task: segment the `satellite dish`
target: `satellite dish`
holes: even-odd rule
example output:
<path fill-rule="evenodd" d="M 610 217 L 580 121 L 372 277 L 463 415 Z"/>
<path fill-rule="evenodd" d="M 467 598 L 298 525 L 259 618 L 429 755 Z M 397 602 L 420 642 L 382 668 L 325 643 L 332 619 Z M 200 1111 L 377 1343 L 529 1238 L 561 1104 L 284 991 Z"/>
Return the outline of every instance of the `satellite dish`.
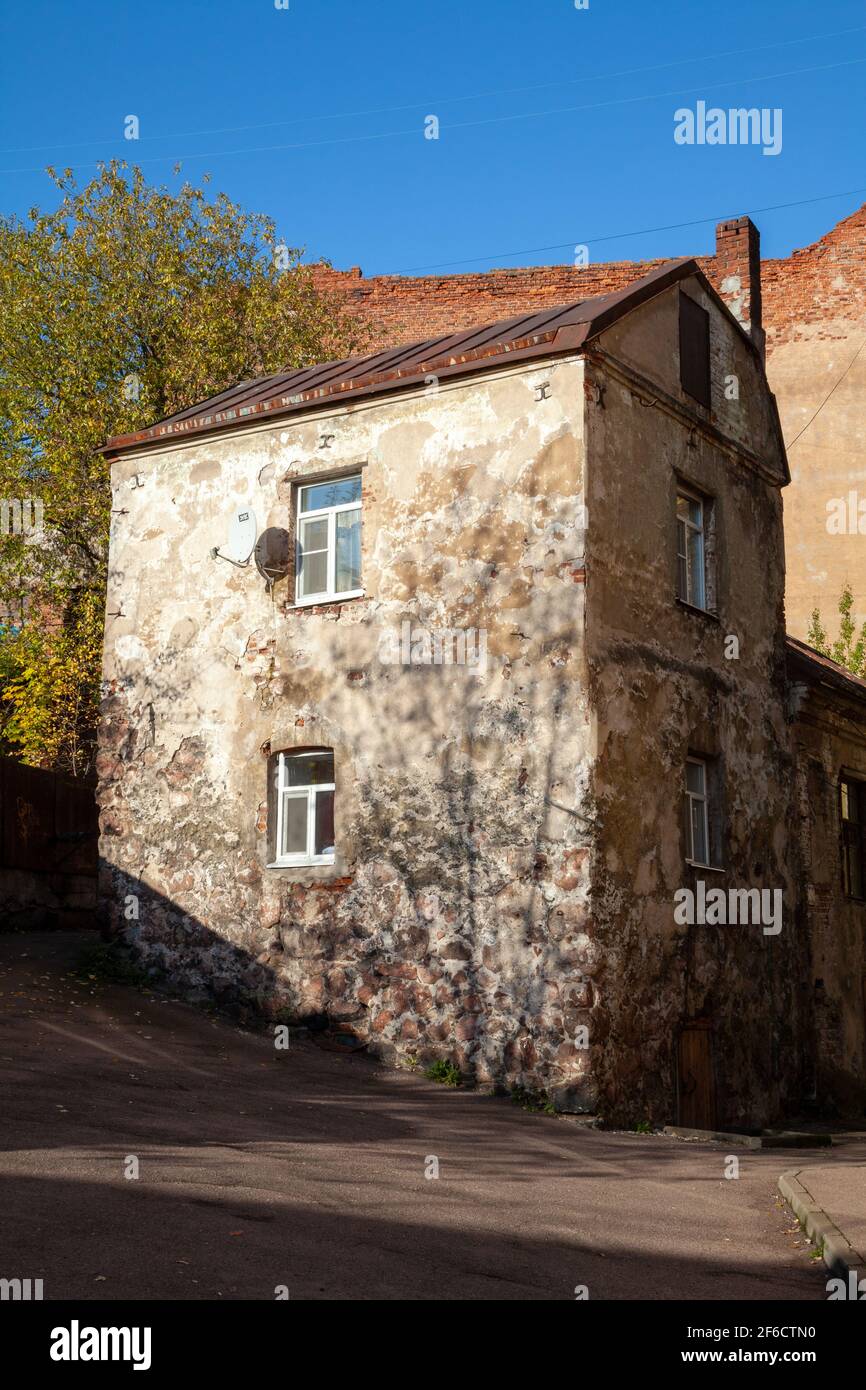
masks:
<path fill-rule="evenodd" d="M 288 531 L 283 528 L 269 527 L 264 530 L 256 543 L 254 560 L 259 573 L 272 584 L 288 574 L 290 541 Z"/>
<path fill-rule="evenodd" d="M 211 553 L 215 557 L 223 558 L 237 565 L 244 565 L 248 563 L 256 544 L 257 528 L 255 514 L 251 507 L 241 507 L 233 513 L 230 520 L 228 542 L 224 548 L 214 548 Z"/>

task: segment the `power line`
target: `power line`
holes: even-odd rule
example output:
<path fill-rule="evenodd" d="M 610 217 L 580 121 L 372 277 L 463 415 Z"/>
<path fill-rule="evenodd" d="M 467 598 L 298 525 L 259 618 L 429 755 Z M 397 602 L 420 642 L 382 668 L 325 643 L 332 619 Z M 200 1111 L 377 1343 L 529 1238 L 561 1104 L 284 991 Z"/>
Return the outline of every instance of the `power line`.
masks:
<path fill-rule="evenodd" d="M 441 128 L 447 130 L 460 130 L 556 115 L 567 114 L 675 97 L 685 96 L 747 84 L 836 69 L 866 63 L 865 57 L 781 72 L 712 83 L 704 83 L 700 86 L 560 108 L 452 123 Z M 223 158 L 257 153 L 316 148 L 327 146 L 419 135 L 418 126 L 409 129 L 312 141 L 199 153 L 157 156 L 136 161 L 138 165 L 198 159 Z M 43 173 L 42 167 L 0 170 L 0 175 Z M 68 166 L 72 171 L 92 167 L 96 161 L 90 160 L 83 164 Z"/>
<path fill-rule="evenodd" d="M 858 348 L 850 362 L 834 385 L 809 420 L 790 443 L 785 445 L 786 451 L 793 448 L 803 435 L 813 423 L 852 368 L 866 344 L 866 338 Z"/>
<path fill-rule="evenodd" d="M 593 81 L 609 81 L 622 77 L 666 70 L 695 62 L 712 61 L 732 56 L 740 56 L 773 50 L 777 48 L 866 32 L 866 25 L 752 47 L 678 59 L 667 63 L 651 65 L 603 74 L 590 74 L 582 77 L 526 86 L 490 90 L 485 92 L 456 97 L 420 100 L 400 105 L 348 112 L 307 115 L 278 121 L 138 137 L 142 141 L 190 138 L 202 135 L 245 132 L 250 130 L 269 129 L 313 121 L 360 118 L 372 115 L 387 114 L 417 109 L 422 106 L 433 107 L 550 89 Z M 123 144 L 123 137 L 110 137 L 107 141 L 101 136 L 89 140 L 60 144 L 0 149 L 0 154 L 81 148 L 100 143 Z"/>
<path fill-rule="evenodd" d="M 866 185 L 858 188 L 784 203 L 717 215 L 676 223 L 613 234 L 586 237 L 586 243 L 596 245 L 603 242 L 640 236 L 720 222 L 734 216 L 754 216 L 762 213 L 802 206 L 849 196 L 866 193 Z M 528 248 L 507 253 L 496 253 L 455 261 L 422 265 L 398 270 L 393 274 L 411 274 L 423 270 L 442 269 L 458 265 L 474 264 L 480 261 L 501 260 L 517 256 L 534 255 L 574 246 L 574 237 L 566 241 L 542 247 Z"/>
<path fill-rule="evenodd" d="M 857 65 L 866 62 L 866 56 L 856 59 L 769 74 L 765 74 L 747 78 L 734 79 L 723 82 L 704 83 L 699 86 L 640 96 L 612 99 L 605 101 L 543 111 L 513 114 L 506 116 L 486 118 L 473 121 L 453 123 L 444 128 L 454 130 L 543 116 L 584 111 L 619 105 L 632 104 L 673 96 L 692 95 L 708 91 L 738 86 L 751 82 L 758 82 Z"/>

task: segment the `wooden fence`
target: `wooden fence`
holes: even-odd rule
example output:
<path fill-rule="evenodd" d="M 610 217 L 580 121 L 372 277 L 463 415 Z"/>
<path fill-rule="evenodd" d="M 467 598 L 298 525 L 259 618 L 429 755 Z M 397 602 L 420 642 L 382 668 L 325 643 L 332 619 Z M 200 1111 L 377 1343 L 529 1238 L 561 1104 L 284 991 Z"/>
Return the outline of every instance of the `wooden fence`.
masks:
<path fill-rule="evenodd" d="M 66 925 L 78 920 L 95 906 L 98 859 L 98 818 L 93 788 L 49 770 L 34 768 L 0 757 L 0 925 Z"/>

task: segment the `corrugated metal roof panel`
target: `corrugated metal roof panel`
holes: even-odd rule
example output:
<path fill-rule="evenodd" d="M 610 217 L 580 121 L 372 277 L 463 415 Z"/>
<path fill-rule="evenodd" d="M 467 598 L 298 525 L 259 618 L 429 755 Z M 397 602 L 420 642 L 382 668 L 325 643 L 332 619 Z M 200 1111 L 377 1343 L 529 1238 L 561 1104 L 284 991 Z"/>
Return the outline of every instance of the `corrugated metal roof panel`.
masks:
<path fill-rule="evenodd" d="M 429 375 L 454 377 L 493 368 L 505 361 L 526 360 L 574 350 L 630 309 L 687 276 L 701 273 L 693 259 L 667 263 L 620 291 L 436 338 L 363 356 L 326 363 L 239 383 L 203 402 L 183 410 L 143 430 L 112 438 L 102 451 L 111 457 L 177 437 L 208 433 L 235 425 L 244 419 L 286 415 L 313 405 L 383 393 L 419 382 Z"/>

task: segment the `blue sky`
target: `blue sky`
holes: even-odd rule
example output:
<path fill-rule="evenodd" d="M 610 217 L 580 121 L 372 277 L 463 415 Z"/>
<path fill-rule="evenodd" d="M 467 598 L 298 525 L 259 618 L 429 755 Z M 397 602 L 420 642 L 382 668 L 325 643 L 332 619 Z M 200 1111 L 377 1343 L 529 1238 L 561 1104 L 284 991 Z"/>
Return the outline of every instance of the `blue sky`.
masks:
<path fill-rule="evenodd" d="M 19 213 L 57 200 L 43 165 L 75 165 L 83 182 L 101 158 L 120 156 L 141 163 L 152 182 L 178 183 L 171 165 L 183 156 L 182 179 L 212 174 L 211 188 L 275 217 L 281 238 L 341 267 L 360 263 L 366 275 L 572 261 L 575 244 L 587 243 L 593 261 L 700 253 L 712 250 L 714 220 L 783 203 L 801 205 L 752 213 L 762 232 L 763 255 L 780 255 L 816 239 L 866 199 L 864 92 L 866 88 L 866 4 L 861 0 L 729 0 L 717 6 L 702 0 L 591 0 L 584 11 L 569 0 L 293 0 L 281 10 L 270 0 L 32 0 L 7 2 L 0 15 L 0 210 Z M 701 100 L 720 105 L 782 108 L 783 151 L 769 158 L 756 146 L 677 146 L 673 111 Z M 125 116 L 138 116 L 141 139 L 123 140 Z M 428 115 L 440 119 L 439 140 L 423 138 Z M 857 188 L 864 191 L 821 202 L 802 201 Z M 656 230 L 700 219 L 703 225 Z"/>

